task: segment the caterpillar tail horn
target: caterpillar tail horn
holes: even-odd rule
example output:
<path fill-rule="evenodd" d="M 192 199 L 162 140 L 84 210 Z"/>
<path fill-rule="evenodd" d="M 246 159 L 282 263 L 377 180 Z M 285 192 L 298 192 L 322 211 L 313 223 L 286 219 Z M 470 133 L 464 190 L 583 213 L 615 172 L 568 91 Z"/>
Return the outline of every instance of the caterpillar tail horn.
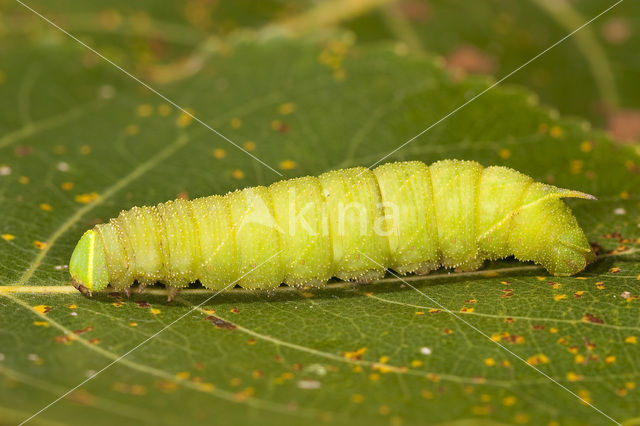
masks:
<path fill-rule="evenodd" d="M 69 269 L 72 279 L 72 285 L 83 294 L 90 295 L 92 291 L 98 291 L 103 289 L 108 285 L 109 280 L 103 245 L 95 230 L 88 230 L 82 237 L 76 246 L 73 252 L 70 260 Z"/>

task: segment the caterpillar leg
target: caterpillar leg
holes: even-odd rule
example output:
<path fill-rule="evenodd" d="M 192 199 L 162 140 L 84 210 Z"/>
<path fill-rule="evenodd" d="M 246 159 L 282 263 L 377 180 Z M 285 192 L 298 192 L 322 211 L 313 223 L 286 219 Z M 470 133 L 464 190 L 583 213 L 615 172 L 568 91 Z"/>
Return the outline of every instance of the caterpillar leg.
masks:
<path fill-rule="evenodd" d="M 348 281 L 355 282 L 359 284 L 367 284 L 380 279 L 384 277 L 386 270 L 372 269 L 367 270 L 351 271 L 345 271 L 336 273 L 336 277 L 344 281 Z"/>
<path fill-rule="evenodd" d="M 292 287 L 313 287 L 318 288 L 326 286 L 327 281 L 316 278 L 312 279 L 302 278 L 287 278 L 284 283 Z"/>
<path fill-rule="evenodd" d="M 483 259 L 481 258 L 473 258 L 459 265 L 455 268 L 455 272 L 465 272 L 474 271 L 480 268 L 483 264 Z"/>
<path fill-rule="evenodd" d="M 414 273 L 418 275 L 427 275 L 431 271 L 436 269 L 440 266 L 438 261 L 426 261 L 422 262 L 412 263 L 406 265 L 400 266 L 393 268 L 397 273 L 401 275 L 405 275 L 409 273 Z"/>
<path fill-rule="evenodd" d="M 167 303 L 171 302 L 179 292 L 179 287 L 169 286 L 167 286 Z"/>

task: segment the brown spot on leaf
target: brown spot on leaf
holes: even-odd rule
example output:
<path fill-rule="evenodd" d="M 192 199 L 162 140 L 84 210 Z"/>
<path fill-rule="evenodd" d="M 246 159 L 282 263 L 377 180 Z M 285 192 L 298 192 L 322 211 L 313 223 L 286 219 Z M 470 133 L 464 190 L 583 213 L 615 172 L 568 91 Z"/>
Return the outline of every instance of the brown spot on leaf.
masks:
<path fill-rule="evenodd" d="M 607 42 L 618 45 L 623 43 L 628 40 L 631 32 L 629 24 L 626 18 L 619 17 L 615 17 L 607 20 L 602 27 L 602 35 Z"/>
<path fill-rule="evenodd" d="M 139 308 L 149 308 L 150 306 L 150 304 L 148 302 L 144 301 L 137 301 L 135 302 Z"/>
<path fill-rule="evenodd" d="M 92 326 L 88 326 L 82 329 L 74 330 L 73 333 L 77 335 L 82 334 L 86 332 L 93 331 L 94 329 L 94 327 Z"/>
<path fill-rule="evenodd" d="M 532 328 L 535 330 L 544 330 L 545 328 L 545 326 L 543 325 L 537 324 L 532 326 Z"/>
<path fill-rule="evenodd" d="M 238 308 L 234 307 L 229 311 L 236 314 L 241 312 L 240 311 Z"/>
<path fill-rule="evenodd" d="M 236 325 L 233 324 L 215 316 L 212 315 L 207 317 L 206 316 L 205 320 L 209 321 L 217 327 L 220 328 L 226 329 L 231 331 L 232 330 L 236 329 Z"/>
<path fill-rule="evenodd" d="M 410 21 L 419 22 L 424 22 L 430 19 L 433 13 L 433 10 L 430 4 L 424 1 L 410 0 L 404 0 L 397 3 L 394 8 L 394 13 L 400 17 Z"/>
<path fill-rule="evenodd" d="M 607 124 L 608 130 L 613 137 L 624 142 L 632 142 L 637 140 L 640 136 L 640 110 L 634 109 L 618 109 L 609 111 L 607 118 Z"/>
<path fill-rule="evenodd" d="M 488 54 L 473 46 L 469 45 L 463 45 L 456 48 L 446 56 L 446 67 L 457 75 L 466 73 L 473 74 L 493 74 L 496 70 L 496 65 L 494 60 Z"/>
<path fill-rule="evenodd" d="M 587 322 L 599 324 L 603 324 L 604 322 L 602 319 L 590 313 L 585 313 L 584 317 L 582 319 L 583 322 Z"/>
<path fill-rule="evenodd" d="M 33 149 L 29 146 L 25 145 L 20 145 L 15 148 L 15 152 L 16 156 L 21 157 L 27 156 L 32 154 L 33 153 Z"/>
<path fill-rule="evenodd" d="M 75 336 L 72 334 L 65 334 L 67 335 L 58 336 L 54 337 L 54 341 L 59 343 L 70 344 L 75 340 Z"/>
<path fill-rule="evenodd" d="M 83 390 L 76 390 L 69 394 L 66 398 L 70 401 L 77 404 L 86 406 L 94 404 L 95 397 L 87 392 Z"/>

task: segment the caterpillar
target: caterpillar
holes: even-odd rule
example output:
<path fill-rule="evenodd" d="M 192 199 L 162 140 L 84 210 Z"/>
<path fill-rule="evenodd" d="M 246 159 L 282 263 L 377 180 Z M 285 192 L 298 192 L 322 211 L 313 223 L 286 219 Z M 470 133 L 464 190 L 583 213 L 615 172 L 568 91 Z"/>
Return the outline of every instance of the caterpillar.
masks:
<path fill-rule="evenodd" d="M 120 213 L 118 217 L 85 232 L 72 253 L 69 266 L 73 285 L 83 293 L 102 290 L 109 285 L 128 294 L 130 286 L 137 280 L 140 289 L 160 281 L 168 288 L 170 301 L 178 289 L 196 281 L 210 289 L 224 289 L 234 282 L 247 289 L 270 289 L 283 283 L 294 286 L 309 285 L 320 286 L 333 277 L 365 283 L 381 278 L 389 268 L 400 274 L 425 274 L 440 267 L 466 271 L 479 269 L 485 259 L 496 259 L 510 256 L 542 265 L 551 275 L 568 276 L 583 270 L 595 257 L 585 235 L 562 198 L 596 199 L 592 195 L 536 182 L 532 178 L 507 167 L 494 166 L 486 168 L 474 161 L 444 160 L 428 165 L 418 161 L 389 163 L 371 170 L 361 167 L 330 171 L 317 177 L 302 177 L 235 191 L 223 196 L 216 195 L 190 200 L 178 199 L 150 207 L 136 207 Z"/>

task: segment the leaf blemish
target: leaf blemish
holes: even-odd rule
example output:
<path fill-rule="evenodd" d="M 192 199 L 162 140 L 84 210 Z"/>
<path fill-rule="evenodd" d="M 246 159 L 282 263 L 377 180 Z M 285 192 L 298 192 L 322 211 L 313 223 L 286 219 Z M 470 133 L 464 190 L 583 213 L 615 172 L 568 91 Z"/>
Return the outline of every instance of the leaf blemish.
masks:
<path fill-rule="evenodd" d="M 211 315 L 207 317 L 204 320 L 209 321 L 213 324 L 218 328 L 226 329 L 231 331 L 236 329 L 237 327 L 233 324 L 215 316 Z"/>

